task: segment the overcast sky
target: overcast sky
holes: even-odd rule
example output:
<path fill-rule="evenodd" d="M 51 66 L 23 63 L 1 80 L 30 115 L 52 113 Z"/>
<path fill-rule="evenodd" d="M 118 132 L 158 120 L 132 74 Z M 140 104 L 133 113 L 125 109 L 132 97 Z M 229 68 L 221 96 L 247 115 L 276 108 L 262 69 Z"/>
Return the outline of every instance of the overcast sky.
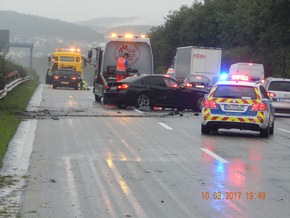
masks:
<path fill-rule="evenodd" d="M 194 0 L 102 0 L 32 0 L 0 0 L 0 10 L 9 10 L 32 15 L 36 15 L 48 18 L 61 19 L 59 20 L 70 22 L 80 21 L 103 17 L 129 17 L 134 16 L 150 18 L 162 24 L 164 20 L 163 18 L 168 15 L 170 10 L 178 10 L 183 5 L 191 6 Z"/>

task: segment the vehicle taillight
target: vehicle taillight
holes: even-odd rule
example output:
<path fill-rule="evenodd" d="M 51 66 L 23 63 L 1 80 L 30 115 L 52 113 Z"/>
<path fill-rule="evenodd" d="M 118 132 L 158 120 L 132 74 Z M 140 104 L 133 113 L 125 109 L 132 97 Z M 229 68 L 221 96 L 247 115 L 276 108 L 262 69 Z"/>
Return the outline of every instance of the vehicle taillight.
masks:
<path fill-rule="evenodd" d="M 267 109 L 267 105 L 266 104 L 262 102 L 263 103 L 256 103 L 251 106 L 251 110 L 254 111 L 265 111 Z"/>
<path fill-rule="evenodd" d="M 171 84 L 170 87 L 173 88 L 177 88 L 180 87 L 176 84 Z"/>
<path fill-rule="evenodd" d="M 122 85 L 118 85 L 117 88 L 119 90 L 123 90 L 128 88 L 130 86 L 127 84 L 120 84 Z"/>
<path fill-rule="evenodd" d="M 272 92 L 267 92 L 267 95 L 270 97 L 276 97 L 276 94 Z"/>
<path fill-rule="evenodd" d="M 216 103 L 216 102 L 209 100 L 204 100 L 204 108 L 207 109 L 217 109 L 218 107 Z"/>
<path fill-rule="evenodd" d="M 186 83 L 185 86 L 187 88 L 192 88 L 193 87 L 191 83 Z"/>
<path fill-rule="evenodd" d="M 59 79 L 61 77 L 58 75 L 54 75 L 54 79 Z"/>
<path fill-rule="evenodd" d="M 72 76 L 71 79 L 73 80 L 77 80 L 77 77 L 76 76 Z"/>

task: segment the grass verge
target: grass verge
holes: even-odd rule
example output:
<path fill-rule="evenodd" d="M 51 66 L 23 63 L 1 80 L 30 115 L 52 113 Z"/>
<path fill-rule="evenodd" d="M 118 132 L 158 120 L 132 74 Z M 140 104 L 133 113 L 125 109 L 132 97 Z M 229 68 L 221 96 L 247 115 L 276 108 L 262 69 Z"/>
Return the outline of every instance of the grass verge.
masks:
<path fill-rule="evenodd" d="M 4 156 L 7 149 L 9 143 L 11 139 L 15 133 L 19 124 L 21 120 L 16 114 L 18 112 L 25 111 L 31 97 L 40 83 L 36 80 L 31 80 L 33 81 L 28 81 L 21 84 L 8 93 L 3 99 L 0 99 L 0 169 L 2 166 L 2 160 Z"/>

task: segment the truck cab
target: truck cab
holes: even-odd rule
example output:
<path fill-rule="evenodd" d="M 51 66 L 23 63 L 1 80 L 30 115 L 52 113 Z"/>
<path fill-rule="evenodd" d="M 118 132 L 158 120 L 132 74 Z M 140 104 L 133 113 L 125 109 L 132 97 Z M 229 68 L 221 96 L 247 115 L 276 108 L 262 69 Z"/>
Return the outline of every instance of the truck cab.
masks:
<path fill-rule="evenodd" d="M 100 101 L 104 94 L 104 91 L 106 87 L 108 82 L 116 81 L 116 76 L 115 72 L 117 59 L 125 53 L 129 54 L 128 60 L 129 64 L 129 76 L 140 74 L 153 74 L 154 72 L 152 51 L 151 47 L 150 40 L 143 35 L 133 35 L 129 34 L 123 35 L 117 34 L 113 34 L 108 37 L 105 43 L 101 44 L 97 47 L 91 49 L 88 53 L 88 59 L 89 63 L 94 64 L 95 68 L 95 72 L 93 92 L 95 96 L 95 101 Z"/>
<path fill-rule="evenodd" d="M 70 68 L 74 69 L 77 73 L 83 77 L 83 68 L 86 64 L 86 59 L 83 58 L 80 49 L 74 48 L 56 48 L 56 50 L 53 54 L 48 57 L 48 61 L 49 67 L 47 71 L 46 78 L 46 84 L 52 84 L 53 78 L 54 73 L 60 68 Z M 82 60 L 84 59 L 85 61 Z"/>

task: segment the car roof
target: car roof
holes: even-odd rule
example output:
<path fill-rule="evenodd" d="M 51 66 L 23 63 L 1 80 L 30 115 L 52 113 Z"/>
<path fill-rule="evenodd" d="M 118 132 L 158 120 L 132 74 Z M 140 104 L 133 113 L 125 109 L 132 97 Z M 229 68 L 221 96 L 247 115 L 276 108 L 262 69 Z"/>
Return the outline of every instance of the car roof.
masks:
<path fill-rule="evenodd" d="M 163 77 L 172 79 L 173 78 L 166 74 L 141 74 L 132 76 L 126 78 L 126 80 L 134 80 L 141 79 L 147 77 Z"/>
<path fill-rule="evenodd" d="M 209 77 L 202 75 L 198 74 L 194 75 L 192 74 L 187 76 L 188 77 L 203 77 L 207 78 Z"/>
<path fill-rule="evenodd" d="M 266 80 L 275 81 L 285 81 L 290 82 L 290 79 L 286 78 L 277 78 L 269 77 L 265 79 L 268 79 Z"/>
<path fill-rule="evenodd" d="M 254 87 L 258 85 L 259 84 L 261 83 L 257 82 L 253 82 L 239 81 L 219 81 L 214 85 L 231 85 L 236 86 L 234 85 L 239 86 L 249 86 Z"/>

